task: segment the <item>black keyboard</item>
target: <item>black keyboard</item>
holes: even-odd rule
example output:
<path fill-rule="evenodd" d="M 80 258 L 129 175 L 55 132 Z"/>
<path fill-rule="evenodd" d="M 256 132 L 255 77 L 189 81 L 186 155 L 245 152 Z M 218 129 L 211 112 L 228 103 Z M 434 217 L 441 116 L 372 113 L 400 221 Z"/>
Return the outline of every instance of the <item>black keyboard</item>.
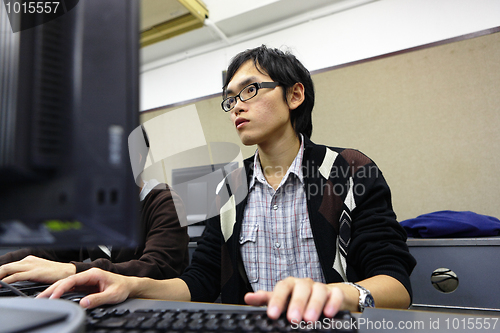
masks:
<path fill-rule="evenodd" d="M 51 285 L 49 284 L 30 281 L 18 281 L 10 284 L 10 285 L 23 293 L 28 296 L 35 296 Z M 0 288 L 0 296 L 18 296 L 14 292 L 4 287 Z"/>
<path fill-rule="evenodd" d="M 267 317 L 265 310 L 249 311 L 242 310 L 178 309 L 139 309 L 132 311 L 125 309 L 116 309 L 96 308 L 87 312 L 86 332 L 100 333 L 113 332 L 132 333 L 145 332 L 149 333 L 170 332 L 232 332 L 236 333 L 247 332 L 333 332 L 352 333 L 357 332 L 354 317 L 347 311 L 341 311 L 333 318 L 321 318 L 316 322 L 306 322 L 290 323 L 283 314 L 279 319 L 273 320 Z"/>

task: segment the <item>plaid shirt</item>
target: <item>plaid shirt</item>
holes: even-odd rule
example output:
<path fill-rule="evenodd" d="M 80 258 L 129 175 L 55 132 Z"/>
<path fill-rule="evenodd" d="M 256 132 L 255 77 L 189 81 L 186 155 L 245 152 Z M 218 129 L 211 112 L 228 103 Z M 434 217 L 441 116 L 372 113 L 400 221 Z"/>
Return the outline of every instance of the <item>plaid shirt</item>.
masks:
<path fill-rule="evenodd" d="M 302 170 L 301 168 L 304 148 L 303 141 L 296 157 L 276 190 L 268 183 L 263 174 L 257 151 L 254 161 L 254 173 L 249 185 L 248 203 L 245 210 L 239 242 L 240 242 L 242 258 L 248 279 L 254 291 L 261 290 L 271 291 L 277 282 L 290 276 L 301 278 L 308 277 L 318 282 L 325 282 L 321 266 L 316 249 L 308 215 Z"/>

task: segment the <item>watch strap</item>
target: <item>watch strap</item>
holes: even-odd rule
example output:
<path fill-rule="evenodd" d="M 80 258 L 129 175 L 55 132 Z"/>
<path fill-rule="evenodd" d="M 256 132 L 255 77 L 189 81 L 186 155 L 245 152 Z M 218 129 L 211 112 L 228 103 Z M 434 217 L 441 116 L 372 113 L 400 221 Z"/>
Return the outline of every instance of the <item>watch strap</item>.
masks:
<path fill-rule="evenodd" d="M 358 303 L 358 308 L 360 312 L 363 312 L 364 308 L 367 307 L 373 307 L 373 305 L 371 305 L 366 302 L 366 298 L 368 297 L 372 300 L 371 304 L 373 304 L 373 298 L 369 290 L 358 284 L 350 282 L 344 282 L 344 284 L 346 284 L 350 285 L 354 287 L 358 290 L 359 294 Z"/>

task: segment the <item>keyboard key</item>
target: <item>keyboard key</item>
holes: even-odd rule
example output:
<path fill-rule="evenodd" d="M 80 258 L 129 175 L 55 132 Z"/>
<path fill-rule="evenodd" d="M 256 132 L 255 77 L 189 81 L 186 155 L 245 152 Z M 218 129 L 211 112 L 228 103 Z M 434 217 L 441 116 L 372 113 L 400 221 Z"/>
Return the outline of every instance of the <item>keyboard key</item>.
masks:
<path fill-rule="evenodd" d="M 152 317 L 150 318 L 145 320 L 141 323 L 140 327 L 145 329 L 149 329 L 154 328 L 156 324 L 159 320 L 160 319 L 156 317 Z"/>
<path fill-rule="evenodd" d="M 187 324 L 187 320 L 183 319 L 179 319 L 181 320 L 176 320 L 172 325 L 172 329 L 177 330 L 182 330 L 186 328 Z"/>
<path fill-rule="evenodd" d="M 219 322 L 217 318 L 210 318 L 205 324 L 204 326 L 206 330 L 212 331 L 216 331 L 219 330 L 220 324 L 219 326 Z"/>
<path fill-rule="evenodd" d="M 223 321 L 220 327 L 225 330 L 228 331 L 232 331 L 236 330 L 238 326 L 236 320 L 232 319 L 228 319 Z"/>
<path fill-rule="evenodd" d="M 166 319 L 162 319 L 157 323 L 156 328 L 159 329 L 166 329 L 170 328 L 175 319 L 171 318 L 168 318 Z"/>
<path fill-rule="evenodd" d="M 97 325 L 94 326 L 101 328 L 110 328 L 108 329 L 115 328 L 119 328 L 124 327 L 126 323 L 127 325 L 127 319 L 125 318 L 114 317 L 103 320 L 95 324 Z"/>
<path fill-rule="evenodd" d="M 204 326 L 204 320 L 202 319 L 195 319 L 190 322 L 189 321 L 188 328 L 191 330 L 196 331 L 202 329 Z"/>

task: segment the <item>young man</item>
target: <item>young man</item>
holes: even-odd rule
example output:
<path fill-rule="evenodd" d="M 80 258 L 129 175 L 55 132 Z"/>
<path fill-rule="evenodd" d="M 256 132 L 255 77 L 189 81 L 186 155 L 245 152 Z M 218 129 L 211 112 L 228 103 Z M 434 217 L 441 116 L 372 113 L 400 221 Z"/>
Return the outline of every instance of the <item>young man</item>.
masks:
<path fill-rule="evenodd" d="M 159 281 L 118 276 L 96 270 L 61 281 L 50 287 L 41 297 L 58 297 L 64 292 L 78 285 L 96 285 L 101 292 L 86 297 L 80 302 L 83 307 L 93 307 L 106 303 L 122 301 L 128 297 L 155 298 L 173 300 L 214 301 L 220 293 L 222 302 L 268 305 L 268 316 L 276 319 L 286 307 L 288 320 L 317 320 L 322 313 L 331 317 L 340 309 L 357 311 L 374 304 L 381 307 L 407 308 L 412 300 L 409 275 L 416 264 L 406 245 L 406 234 L 397 221 L 391 205 L 389 188 L 375 164 L 363 154 L 353 150 L 320 146 L 309 141 L 312 130 L 311 114 L 314 103 L 314 91 L 310 74 L 293 55 L 263 46 L 238 54 L 229 65 L 224 92 L 223 111 L 228 111 L 243 145 L 257 145 L 257 154 L 245 161 L 245 168 L 237 170 L 226 178 L 228 192 L 223 185 L 217 207 L 220 214 L 209 220 L 202 239 L 193 255 L 192 262 L 181 278 Z"/>

